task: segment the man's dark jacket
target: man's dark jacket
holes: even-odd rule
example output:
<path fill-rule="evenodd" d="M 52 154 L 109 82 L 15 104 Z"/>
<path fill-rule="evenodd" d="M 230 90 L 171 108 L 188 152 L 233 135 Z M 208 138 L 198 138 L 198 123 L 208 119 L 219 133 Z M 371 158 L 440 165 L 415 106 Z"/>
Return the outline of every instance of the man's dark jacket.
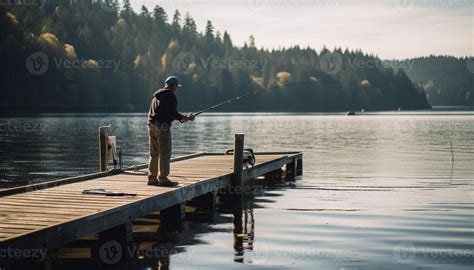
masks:
<path fill-rule="evenodd" d="M 171 122 L 174 120 L 180 120 L 184 116 L 177 111 L 177 100 L 175 95 L 172 90 L 166 89 L 159 89 L 152 95 L 154 96 L 151 103 L 150 108 L 148 115 L 148 123 L 151 124 L 163 125 L 164 124 L 171 126 Z"/>

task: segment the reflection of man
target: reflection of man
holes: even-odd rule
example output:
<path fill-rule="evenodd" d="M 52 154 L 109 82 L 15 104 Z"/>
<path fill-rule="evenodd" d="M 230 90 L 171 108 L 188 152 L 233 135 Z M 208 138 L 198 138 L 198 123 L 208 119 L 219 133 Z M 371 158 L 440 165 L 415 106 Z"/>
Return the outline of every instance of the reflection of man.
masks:
<path fill-rule="evenodd" d="M 174 186 L 179 183 L 171 181 L 168 177 L 170 170 L 170 161 L 172 149 L 171 129 L 170 131 L 171 124 L 174 120 L 178 120 L 182 123 L 187 122 L 188 118 L 177 111 L 177 100 L 174 93 L 181 87 L 176 77 L 172 76 L 166 79 L 164 88 L 156 91 L 152 100 L 148 116 L 149 146 L 149 152 L 150 154 L 148 170 L 148 185 L 170 186 Z M 158 170 L 158 165 L 160 174 L 157 180 Z"/>

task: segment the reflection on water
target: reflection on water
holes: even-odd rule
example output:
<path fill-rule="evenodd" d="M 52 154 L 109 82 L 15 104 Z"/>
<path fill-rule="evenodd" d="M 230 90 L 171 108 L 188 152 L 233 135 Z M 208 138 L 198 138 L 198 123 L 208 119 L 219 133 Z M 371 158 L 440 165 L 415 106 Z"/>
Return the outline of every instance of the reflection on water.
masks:
<path fill-rule="evenodd" d="M 256 199 L 255 195 L 262 196 L 261 190 L 265 190 L 270 187 L 251 184 L 253 191 L 246 194 L 242 202 L 238 196 L 230 197 L 221 197 L 216 201 L 220 202 L 214 210 L 218 209 L 219 214 L 215 220 L 212 211 L 205 213 L 200 211 L 190 202 L 187 207 L 185 229 L 179 232 L 160 232 L 160 216 L 158 212 L 133 221 L 133 246 L 128 247 L 122 246 L 119 252 L 115 247 L 106 250 L 112 254 L 100 254 L 94 258 L 94 249 L 105 242 L 99 242 L 96 235 L 72 243 L 54 250 L 49 251 L 46 262 L 24 262 L 14 265 L 12 269 L 43 267 L 55 269 L 85 269 L 109 267 L 116 269 L 174 269 L 173 262 L 178 258 L 190 262 L 195 259 L 196 246 L 212 244 L 212 239 L 203 239 L 199 236 L 204 234 L 209 235 L 216 233 L 228 234 L 233 236 L 233 245 L 229 246 L 229 249 L 233 248 L 234 252 L 233 262 L 243 264 L 252 263 L 252 257 L 259 258 L 253 252 L 255 221 L 253 213 Z M 117 252 L 124 253 L 133 259 L 119 262 L 113 261 Z M 209 258 L 213 258 L 214 254 L 208 254 Z"/>
<path fill-rule="evenodd" d="M 223 151 L 232 146 L 234 132 L 246 133 L 246 145 L 260 151 L 285 151 L 302 150 L 304 154 L 304 176 L 293 186 L 286 185 L 262 191 L 264 196 L 256 196 L 242 213 L 242 222 L 234 226 L 233 221 L 239 221 L 235 213 L 221 211 L 216 222 L 189 220 L 183 232 L 163 238 L 155 233 L 159 224 L 147 224 L 155 220 L 143 220 L 136 224 L 134 238 L 138 246 L 144 250 L 161 250 L 158 254 L 134 260 L 130 268 L 142 269 L 164 267 L 179 269 L 211 268 L 218 269 L 270 268 L 331 269 L 472 269 L 474 244 L 473 188 L 474 162 L 474 114 L 467 112 L 450 112 L 449 114 L 403 113 L 361 115 L 350 117 L 337 115 L 247 114 L 213 114 L 199 118 L 194 122 L 173 127 L 174 156 L 200 151 Z M 112 122 L 115 134 L 124 152 L 126 166 L 147 162 L 147 138 L 144 115 L 128 115 L 70 115 L 0 119 L 0 176 L 3 186 L 87 173 L 98 169 L 97 136 L 98 126 Z M 59 249 L 60 267 L 74 265 L 89 269 L 92 263 L 88 257 L 94 239 L 85 239 L 72 246 Z"/>
<path fill-rule="evenodd" d="M 234 217 L 233 221 L 234 225 L 234 243 L 235 257 L 233 261 L 243 263 L 245 255 L 244 257 L 246 251 L 253 251 L 254 230 L 255 222 L 252 208 L 234 212 Z"/>

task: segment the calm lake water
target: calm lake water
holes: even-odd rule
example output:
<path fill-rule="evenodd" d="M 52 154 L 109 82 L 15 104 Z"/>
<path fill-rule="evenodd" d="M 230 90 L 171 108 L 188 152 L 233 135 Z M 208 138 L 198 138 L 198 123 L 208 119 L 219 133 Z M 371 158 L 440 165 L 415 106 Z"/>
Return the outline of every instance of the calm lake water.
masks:
<path fill-rule="evenodd" d="M 304 175 L 296 181 L 296 186 L 283 186 L 264 190 L 264 195 L 254 199 L 253 206 L 246 212 L 249 235 L 243 242 L 243 252 L 235 253 L 232 216 L 221 213 L 217 223 L 191 222 L 185 231 L 166 241 L 147 240 L 142 246 L 173 246 L 178 252 L 168 256 L 150 256 L 134 261 L 135 269 L 167 269 L 168 264 L 174 269 L 242 269 L 247 268 L 286 269 L 473 269 L 474 259 L 474 112 L 427 112 L 423 113 L 380 113 L 352 116 L 321 114 L 210 114 L 200 117 L 194 122 L 175 125 L 173 131 L 173 155 L 177 156 L 202 151 L 220 152 L 232 147 L 234 133 L 245 133 L 246 145 L 258 151 L 289 151 L 300 150 L 304 152 Z M 146 119 L 144 114 L 101 114 L 71 115 L 65 114 L 36 117 L 0 118 L 0 183 L 4 187 L 93 172 L 98 169 L 98 126 L 110 123 L 123 151 L 125 166 L 147 162 L 147 142 Z M 62 266 L 87 265 L 89 260 L 62 260 Z M 72 248 L 62 253 L 75 253 Z"/>

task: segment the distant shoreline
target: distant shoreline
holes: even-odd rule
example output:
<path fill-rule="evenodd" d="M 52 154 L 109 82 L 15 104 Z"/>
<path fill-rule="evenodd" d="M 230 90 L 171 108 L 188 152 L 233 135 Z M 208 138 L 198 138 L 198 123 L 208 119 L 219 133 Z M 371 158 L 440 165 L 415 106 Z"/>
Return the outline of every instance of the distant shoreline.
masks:
<path fill-rule="evenodd" d="M 69 111 L 23 112 L 2 112 L 0 118 L 16 117 L 61 116 L 67 117 L 71 116 L 78 117 L 87 117 L 96 115 L 101 116 L 105 114 L 110 115 L 120 115 L 124 116 L 129 115 L 139 115 L 141 114 L 146 115 L 148 111 L 127 111 L 123 110 L 111 111 L 102 111 L 85 111 L 79 112 Z M 474 106 L 433 106 L 433 109 L 403 110 L 399 111 L 395 110 L 367 111 L 362 112 L 360 111 L 354 111 L 356 115 L 408 115 L 415 114 L 415 115 L 443 113 L 456 112 L 474 112 Z M 235 114 L 252 115 L 259 114 L 270 115 L 279 114 L 286 115 L 284 114 L 317 115 L 345 115 L 348 111 L 215 111 L 206 113 L 205 115 L 220 115 Z M 183 110 L 183 113 L 188 112 Z"/>

